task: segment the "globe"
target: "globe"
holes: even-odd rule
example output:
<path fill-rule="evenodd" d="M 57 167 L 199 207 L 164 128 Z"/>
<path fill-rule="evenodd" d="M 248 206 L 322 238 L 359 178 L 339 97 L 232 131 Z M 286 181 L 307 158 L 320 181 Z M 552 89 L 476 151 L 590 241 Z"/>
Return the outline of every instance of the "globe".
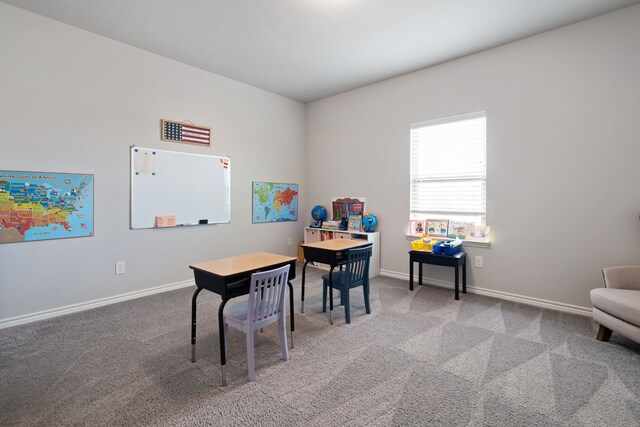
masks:
<path fill-rule="evenodd" d="M 377 226 L 377 219 L 375 215 L 371 213 L 367 213 L 363 218 L 363 230 L 366 232 L 374 232 Z"/>
<path fill-rule="evenodd" d="M 316 221 L 324 221 L 327 217 L 327 211 L 324 207 L 320 205 L 317 205 L 312 209 L 311 214 L 312 218 Z"/>

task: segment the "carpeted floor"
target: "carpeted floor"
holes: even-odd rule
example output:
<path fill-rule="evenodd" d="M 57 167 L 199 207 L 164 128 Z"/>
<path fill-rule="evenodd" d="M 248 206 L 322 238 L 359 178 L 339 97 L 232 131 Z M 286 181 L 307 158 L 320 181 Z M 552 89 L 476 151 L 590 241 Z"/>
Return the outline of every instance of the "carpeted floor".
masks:
<path fill-rule="evenodd" d="M 216 425 L 288 426 L 489 425 L 577 426 L 581 425 L 640 426 L 640 346 L 614 333 L 609 343 L 597 342 L 591 319 L 470 294 L 455 302 L 452 291 L 423 285 L 410 293 L 407 281 L 381 277 L 372 279 L 372 315 L 365 315 L 361 290 L 352 291 L 352 324 L 345 324 L 343 307 L 337 307 L 334 326 L 321 312 L 321 270 L 307 268 L 308 288 L 304 314 L 299 313 L 299 278 L 294 281 L 296 292 L 296 346 L 288 363 L 281 360 L 275 324 L 259 335 L 256 349 L 258 382 L 247 383 L 245 335 L 231 329 L 227 373 L 229 386 L 221 388 L 216 312 L 220 297 L 203 290 L 199 298 L 197 363 L 190 363 L 190 302 L 193 289 L 179 290 L 0 331 L 0 425 Z"/>

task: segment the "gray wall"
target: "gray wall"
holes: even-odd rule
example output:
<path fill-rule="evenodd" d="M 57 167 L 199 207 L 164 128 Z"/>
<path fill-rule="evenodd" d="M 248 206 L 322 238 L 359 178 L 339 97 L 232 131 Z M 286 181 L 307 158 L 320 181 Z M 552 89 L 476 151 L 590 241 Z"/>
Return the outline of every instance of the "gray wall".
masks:
<path fill-rule="evenodd" d="M 253 180 L 299 183 L 301 207 L 305 205 L 305 105 L 186 65 L 0 3 L 0 145 L 0 169 L 91 173 L 95 174 L 95 237 L 0 245 L 0 321 L 67 306 L 138 291 L 192 279 L 189 263 L 258 250 L 295 255 L 298 248 L 286 245 L 288 236 L 299 241 L 308 216 L 302 213 L 299 222 L 252 225 L 251 220 L 251 184 Z M 231 224 L 155 230 L 129 230 L 129 147 L 134 144 L 145 147 L 217 155 L 229 155 L 232 160 Z M 212 148 L 161 142 L 159 133 L 160 118 L 190 121 L 213 128 Z M 115 276 L 114 261 L 126 261 L 127 274 Z"/>
<path fill-rule="evenodd" d="M 470 284 L 504 296 L 518 296 L 535 303 L 545 299 L 559 305 L 590 307 L 588 290 L 602 285 L 600 269 L 605 266 L 640 262 L 640 119 L 640 5 L 623 10 L 309 104 L 307 115 L 308 206 L 327 202 L 335 195 L 366 195 L 368 208 L 378 214 L 381 246 L 382 269 L 393 275 L 407 275 L 409 242 L 405 239 L 409 216 L 409 127 L 411 123 L 485 110 L 487 114 L 487 223 L 493 228 L 491 248 L 468 248 L 467 253 L 484 256 L 484 269 L 470 268 Z M 425 273 L 437 281 L 452 282 L 451 270 L 431 266 Z"/>
<path fill-rule="evenodd" d="M 640 258 L 640 169 L 637 164 L 640 155 L 640 84 L 640 5 L 327 99 L 304 106 L 300 103 L 172 61 L 0 3 L 0 145 L 0 169 L 95 173 L 95 237 L 0 245 L 0 324 L 45 311 L 191 280 L 189 263 L 256 250 L 295 254 L 295 247 L 286 246 L 287 237 L 300 240 L 311 206 L 341 195 L 363 195 L 380 220 L 382 269 L 388 274 L 400 276 L 408 274 L 407 250 L 409 157 L 408 140 L 410 123 L 486 109 L 488 121 L 488 222 L 494 230 L 491 248 L 468 248 L 469 255 L 484 255 L 485 269 L 470 268 L 470 283 L 494 293 L 566 306 L 588 307 L 588 290 L 601 284 L 600 269 L 606 265 L 637 264 Z M 129 149 L 130 144 L 232 157 L 232 224 L 160 230 L 129 230 Z M 251 225 L 250 187 L 253 180 L 300 183 L 301 206 L 299 222 Z M 159 118 L 191 121 L 214 128 L 212 149 L 159 142 Z M 451 281 L 449 269 L 427 268 L 427 275 L 434 280 Z M 114 261 L 126 260 L 127 274 L 114 276 Z"/>

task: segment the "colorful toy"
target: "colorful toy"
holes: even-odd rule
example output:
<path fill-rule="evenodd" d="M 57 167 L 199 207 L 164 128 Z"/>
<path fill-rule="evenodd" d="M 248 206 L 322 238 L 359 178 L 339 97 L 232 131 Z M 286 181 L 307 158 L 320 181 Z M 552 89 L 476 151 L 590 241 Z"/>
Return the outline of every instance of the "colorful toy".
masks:
<path fill-rule="evenodd" d="M 311 214 L 312 218 L 314 221 L 311 225 L 311 227 L 317 228 L 321 228 L 322 226 L 322 221 L 324 221 L 327 217 L 327 209 L 320 205 L 317 205 L 312 209 Z"/>
<path fill-rule="evenodd" d="M 376 216 L 372 213 L 365 213 L 364 217 L 363 218 L 363 230 L 366 232 L 374 232 L 378 224 Z"/>
<path fill-rule="evenodd" d="M 341 219 L 339 229 L 342 230 L 347 230 L 348 226 L 348 219 L 346 214 L 343 214 Z"/>

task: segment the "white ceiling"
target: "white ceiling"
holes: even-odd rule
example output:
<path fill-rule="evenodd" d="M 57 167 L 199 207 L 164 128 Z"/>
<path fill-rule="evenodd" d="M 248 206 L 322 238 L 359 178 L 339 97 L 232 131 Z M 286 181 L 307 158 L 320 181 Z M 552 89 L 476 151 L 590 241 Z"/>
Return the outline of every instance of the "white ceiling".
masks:
<path fill-rule="evenodd" d="M 1 0 L 4 2 L 208 71 L 304 102 L 312 101 L 486 49 L 635 4 L 640 0 Z"/>

